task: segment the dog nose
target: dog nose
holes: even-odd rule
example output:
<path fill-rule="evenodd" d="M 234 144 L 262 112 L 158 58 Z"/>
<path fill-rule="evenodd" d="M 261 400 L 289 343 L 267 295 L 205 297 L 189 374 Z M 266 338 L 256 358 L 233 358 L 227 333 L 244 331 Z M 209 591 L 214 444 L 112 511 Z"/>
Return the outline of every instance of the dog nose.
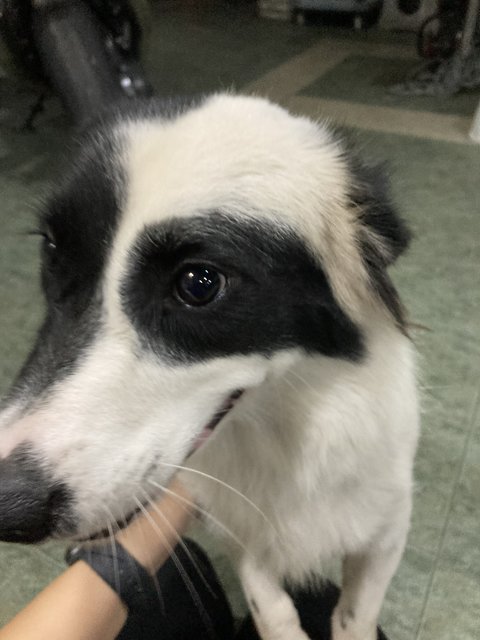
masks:
<path fill-rule="evenodd" d="M 10 542 L 35 543 L 46 538 L 53 532 L 57 517 L 63 505 L 68 499 L 68 493 L 64 486 L 53 483 L 37 461 L 31 456 L 22 451 L 12 452 L 9 457 L 0 461 L 0 541 Z"/>

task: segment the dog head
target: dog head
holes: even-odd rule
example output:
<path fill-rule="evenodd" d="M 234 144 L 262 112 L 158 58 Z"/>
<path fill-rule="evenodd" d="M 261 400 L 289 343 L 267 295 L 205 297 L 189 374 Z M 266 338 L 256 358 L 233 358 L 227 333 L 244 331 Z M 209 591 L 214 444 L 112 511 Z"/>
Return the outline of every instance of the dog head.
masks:
<path fill-rule="evenodd" d="M 330 128 L 296 116 L 261 99 L 219 95 L 179 108 L 154 102 L 137 106 L 92 131 L 83 140 L 73 166 L 41 214 L 42 283 L 48 310 L 35 346 L 0 411 L 0 539 L 33 542 L 49 536 L 88 536 L 132 512 L 149 491 L 149 480 L 166 483 L 174 470 L 243 393 L 283 371 L 299 357 L 337 358 L 360 362 L 369 355 L 363 328 L 372 316 L 404 329 L 400 303 L 385 270 L 408 244 L 408 231 L 393 210 L 379 172 L 360 163 Z"/>

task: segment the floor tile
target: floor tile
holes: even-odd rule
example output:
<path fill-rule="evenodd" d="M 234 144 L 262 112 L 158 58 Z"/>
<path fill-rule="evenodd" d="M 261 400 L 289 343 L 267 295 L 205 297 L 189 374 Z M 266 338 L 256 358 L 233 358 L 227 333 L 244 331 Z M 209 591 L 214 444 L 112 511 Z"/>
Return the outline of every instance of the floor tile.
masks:
<path fill-rule="evenodd" d="M 317 30 L 299 29 L 289 23 L 255 19 L 253 5 L 250 10 L 236 11 L 233 3 L 216 11 L 183 12 L 173 5 L 173 11 L 167 12 L 162 3 L 154 7 L 155 18 L 155 35 L 149 46 L 147 64 L 152 80 L 158 91 L 165 95 L 172 95 L 202 93 L 242 87 L 293 56 L 305 50 L 319 38 Z"/>
<path fill-rule="evenodd" d="M 409 96 L 401 96 L 393 95 L 390 90 L 393 85 L 404 81 L 419 65 L 419 60 L 413 58 L 409 60 L 381 57 L 377 55 L 349 55 L 346 59 L 330 71 L 301 91 L 302 95 L 342 100 L 366 104 L 387 106 L 410 110 L 425 111 L 437 113 L 451 113 L 472 116 L 480 97 L 480 91 L 467 91 L 457 95 L 452 99 L 446 100 L 441 97 Z"/>
<path fill-rule="evenodd" d="M 64 558 L 66 550 L 72 543 L 62 541 L 52 540 L 32 548 L 47 560 L 51 564 L 61 570 L 65 568 L 65 562 Z"/>
<path fill-rule="evenodd" d="M 14 179 L 1 177 L 0 188 L 2 195 L 2 205 L 0 209 L 0 227 L 2 235 L 2 249 L 0 253 L 0 296 L 2 312 L 0 319 L 1 336 L 8 336 L 8 340 L 2 339 L 1 344 L 0 373 L 0 396 L 7 390 L 29 350 L 43 314 L 43 302 L 41 298 L 39 284 L 39 239 L 26 233 L 36 226 L 32 203 L 36 201 L 37 193 L 44 185 L 33 183 L 29 185 Z"/>
<path fill-rule="evenodd" d="M 414 503 L 409 544 L 426 552 L 435 553 L 441 539 L 442 532 L 450 507 L 451 499 L 462 458 L 465 439 L 465 435 L 447 431 L 435 433 L 423 431 L 415 465 L 415 480 Z"/>
<path fill-rule="evenodd" d="M 450 433 L 465 434 L 471 430 L 472 411 L 476 398 L 477 390 L 469 381 L 465 381 L 463 385 L 451 381 L 444 371 L 435 372 L 434 368 L 437 364 L 437 354 L 426 351 L 422 349 L 421 356 L 427 369 L 422 371 L 420 397 L 421 397 L 423 432 L 434 437 L 440 433 Z M 475 368 L 472 364 L 472 375 Z"/>
<path fill-rule="evenodd" d="M 234 616 L 238 619 L 243 618 L 247 611 L 247 607 L 242 588 L 237 573 L 225 552 L 225 547 L 216 541 L 201 523 L 196 523 L 187 534 L 194 539 L 205 549 L 217 572 L 223 587 L 228 595 Z"/>
<path fill-rule="evenodd" d="M 466 531 L 478 534 L 478 544 L 480 547 L 480 430 L 477 430 L 469 442 L 465 459 L 453 501 L 450 517 L 452 522 L 457 524 L 461 523 L 462 528 Z"/>
<path fill-rule="evenodd" d="M 448 529 L 442 554 L 435 573 L 418 640 L 478 640 L 480 631 L 480 530 L 466 531 L 452 524 Z"/>
<path fill-rule="evenodd" d="M 40 552 L 36 548 L 10 544 L 0 543 L 0 627 L 32 599 L 40 590 L 54 579 L 61 571 L 59 564 Z"/>
<path fill-rule="evenodd" d="M 423 602 L 426 595 L 433 564 L 433 557 L 428 553 L 407 547 L 399 568 L 391 584 L 381 613 L 380 622 L 388 637 L 397 640 L 413 640 L 420 621 Z"/>

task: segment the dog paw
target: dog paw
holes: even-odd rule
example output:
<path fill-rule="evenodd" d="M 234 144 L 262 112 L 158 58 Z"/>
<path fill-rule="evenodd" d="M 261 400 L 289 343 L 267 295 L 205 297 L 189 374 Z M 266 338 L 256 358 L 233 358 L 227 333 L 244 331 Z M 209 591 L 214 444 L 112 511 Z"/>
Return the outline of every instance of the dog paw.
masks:
<path fill-rule="evenodd" d="M 310 640 L 309 636 L 299 627 L 295 628 L 285 629 L 280 632 L 277 632 L 272 635 L 268 635 L 262 636 L 262 640 Z"/>
<path fill-rule="evenodd" d="M 332 640 L 377 640 L 377 633 L 376 624 L 370 625 L 360 625 L 355 619 L 354 614 L 346 609 L 336 608 L 332 615 Z"/>
<path fill-rule="evenodd" d="M 309 637 L 301 627 L 299 621 L 293 619 L 291 620 L 282 620 L 284 621 L 270 619 L 266 625 L 264 620 L 258 619 L 258 617 L 255 619 L 257 630 L 262 640 L 310 640 Z"/>

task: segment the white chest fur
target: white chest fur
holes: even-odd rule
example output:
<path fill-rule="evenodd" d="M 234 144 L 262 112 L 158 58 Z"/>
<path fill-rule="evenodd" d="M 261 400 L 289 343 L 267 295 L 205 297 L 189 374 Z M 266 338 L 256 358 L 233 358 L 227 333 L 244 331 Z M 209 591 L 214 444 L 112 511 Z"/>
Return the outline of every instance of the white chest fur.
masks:
<path fill-rule="evenodd" d="M 367 345 L 368 355 L 363 363 L 357 364 L 321 357 L 299 357 L 296 363 L 280 376 L 273 375 L 260 387 L 247 393 L 231 416 L 212 439 L 191 461 L 191 467 L 218 478 L 222 483 L 189 472 L 184 478 L 202 504 L 238 539 L 231 547 L 241 551 L 239 542 L 275 576 L 301 582 L 311 573 L 321 573 L 323 565 L 332 558 L 361 550 L 394 515 L 411 491 L 412 464 L 418 432 L 418 418 L 413 351 L 409 340 L 392 328 L 370 334 Z M 218 526 L 218 534 L 226 533 Z"/>

